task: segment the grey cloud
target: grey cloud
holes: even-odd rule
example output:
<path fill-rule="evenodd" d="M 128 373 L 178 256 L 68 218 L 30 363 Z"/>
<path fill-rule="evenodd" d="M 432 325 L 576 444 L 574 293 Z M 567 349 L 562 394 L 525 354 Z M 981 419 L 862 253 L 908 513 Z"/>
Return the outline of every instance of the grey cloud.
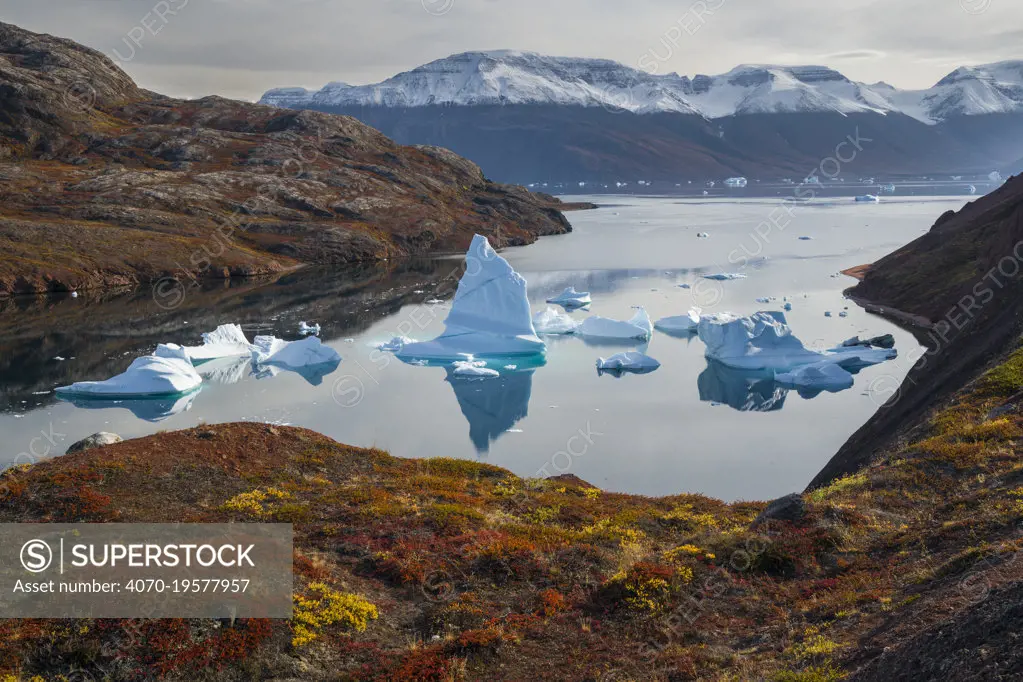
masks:
<path fill-rule="evenodd" d="M 374 82 L 448 54 L 475 49 L 515 48 L 568 56 L 607 57 L 635 67 L 653 49 L 659 56 L 659 70 L 685 74 L 720 73 L 742 63 L 825 63 L 863 81 L 885 80 L 901 87 L 927 87 L 959 65 L 1019 57 L 1021 31 L 1004 28 L 1023 25 L 1023 4 L 1006 0 L 961 0 L 974 8 L 987 1 L 986 11 L 969 15 L 958 0 L 844 0 L 840 3 L 817 0 L 635 0 L 181 0 L 69 0 L 0 0 L 0 17 L 30 29 L 70 37 L 125 61 L 123 65 L 144 87 L 174 95 L 192 96 L 213 93 L 253 99 L 272 86 L 291 85 L 319 87 L 331 79 L 357 83 Z M 164 21 L 154 18 L 154 8 L 179 8 Z"/>

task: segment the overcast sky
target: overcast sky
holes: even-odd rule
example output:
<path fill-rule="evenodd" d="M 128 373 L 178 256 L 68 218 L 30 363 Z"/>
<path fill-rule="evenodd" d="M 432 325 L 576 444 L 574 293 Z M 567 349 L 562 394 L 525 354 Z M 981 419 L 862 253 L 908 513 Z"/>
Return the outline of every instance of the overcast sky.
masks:
<path fill-rule="evenodd" d="M 295 85 L 317 88 L 334 79 L 356 84 L 375 82 L 434 59 L 469 50 L 512 48 L 557 55 L 611 58 L 634 67 L 686 75 L 722 73 L 741 63 L 825 64 L 865 83 L 883 80 L 903 88 L 927 88 L 957 66 L 1023 57 L 1023 2 L 1015 0 L 649 0 L 161 0 L 0 0 L 0 19 L 33 30 L 72 38 L 114 57 L 144 87 L 173 96 L 191 97 L 212 94 L 255 100 L 270 87 Z"/>

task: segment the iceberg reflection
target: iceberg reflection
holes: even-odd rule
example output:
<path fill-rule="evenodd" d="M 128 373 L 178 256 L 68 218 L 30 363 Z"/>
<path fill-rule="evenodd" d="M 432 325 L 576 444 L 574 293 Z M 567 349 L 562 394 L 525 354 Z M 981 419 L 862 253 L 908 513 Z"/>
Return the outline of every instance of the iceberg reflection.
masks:
<path fill-rule="evenodd" d="M 77 395 L 57 396 L 62 400 L 70 403 L 78 408 L 87 409 L 107 409 L 120 408 L 129 410 L 138 418 L 148 422 L 160 422 L 179 414 L 190 410 L 195 399 L 200 393 L 200 389 L 184 395 L 169 397 L 162 397 L 116 400 L 97 398 L 93 398 Z"/>
<path fill-rule="evenodd" d="M 751 412 L 769 412 L 781 410 L 789 391 L 775 383 L 771 370 L 742 370 L 729 367 L 717 361 L 708 359 L 708 365 L 698 378 L 698 388 L 701 401 L 725 404 L 738 411 Z"/>
<path fill-rule="evenodd" d="M 488 453 L 492 444 L 527 415 L 532 388 L 533 369 L 503 373 L 498 377 L 483 379 L 464 378 L 454 375 L 452 368 L 448 368 L 447 380 L 452 387 L 461 410 L 468 422 L 470 439 L 480 456 Z"/>

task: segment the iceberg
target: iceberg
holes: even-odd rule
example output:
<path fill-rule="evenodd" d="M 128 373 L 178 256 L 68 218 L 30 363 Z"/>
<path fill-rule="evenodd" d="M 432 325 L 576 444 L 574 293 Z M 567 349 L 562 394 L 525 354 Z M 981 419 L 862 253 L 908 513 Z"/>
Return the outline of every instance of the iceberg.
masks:
<path fill-rule="evenodd" d="M 580 323 L 567 314 L 549 306 L 546 310 L 539 312 L 532 318 L 533 326 L 538 334 L 559 335 L 574 334 Z"/>
<path fill-rule="evenodd" d="M 666 317 L 661 319 L 654 323 L 654 328 L 667 334 L 672 335 L 688 335 L 696 332 L 699 324 L 702 312 L 701 308 L 692 308 L 687 315 L 681 316 Z"/>
<path fill-rule="evenodd" d="M 80 382 L 54 389 L 58 395 L 108 399 L 150 397 L 170 397 L 193 392 L 202 386 L 202 377 L 197 373 L 184 348 L 173 344 L 159 345 L 153 355 L 135 359 L 124 373 L 103 381 L 92 381 Z"/>
<path fill-rule="evenodd" d="M 820 363 L 798 367 L 788 372 L 775 374 L 775 381 L 782 386 L 798 389 L 802 392 L 811 391 L 820 391 L 839 392 L 851 388 L 854 383 L 853 375 L 836 362 L 829 361 Z"/>
<path fill-rule="evenodd" d="M 302 340 L 290 342 L 273 337 L 265 336 L 257 336 L 255 342 L 252 357 L 253 363 L 257 365 L 272 365 L 288 369 L 296 369 L 304 367 L 333 363 L 340 363 L 341 357 L 339 353 L 332 348 L 324 345 L 318 337 L 309 337 Z"/>
<path fill-rule="evenodd" d="M 739 317 L 726 312 L 702 317 L 698 330 L 700 338 L 707 346 L 706 357 L 736 369 L 767 369 L 784 372 L 801 366 L 834 361 L 848 371 L 879 363 L 897 356 L 894 350 L 869 348 L 860 346 L 846 347 L 842 346 L 822 352 L 807 349 L 791 331 L 782 312 L 759 312 L 749 317 Z"/>
<path fill-rule="evenodd" d="M 653 372 L 660 367 L 660 362 L 642 353 L 635 351 L 616 354 L 607 359 L 599 358 L 596 363 L 598 374 L 609 373 L 621 374 L 627 372 L 641 374 Z"/>
<path fill-rule="evenodd" d="M 321 331 L 321 326 L 318 324 L 310 324 L 304 321 L 299 323 L 299 333 L 306 335 L 319 335 Z"/>
<path fill-rule="evenodd" d="M 746 279 L 748 275 L 740 273 L 718 273 L 720 274 L 705 275 L 703 279 L 718 281 L 728 281 Z"/>
<path fill-rule="evenodd" d="M 875 203 L 880 201 L 880 198 L 876 195 L 862 195 L 860 196 L 856 196 L 855 199 L 856 202 L 873 202 Z"/>
<path fill-rule="evenodd" d="M 399 358 L 434 360 L 460 360 L 468 354 L 478 357 L 497 356 L 525 356 L 545 353 L 546 345 L 537 336 L 532 323 L 526 282 L 505 260 L 495 252 L 485 237 L 477 234 L 473 239 L 466 257 L 467 269 L 460 281 L 446 321 L 444 333 L 432 341 L 407 344 L 397 353 Z"/>
<path fill-rule="evenodd" d="M 220 358 L 231 357 L 249 356 L 253 349 L 240 326 L 236 324 L 220 325 L 216 330 L 202 334 L 203 345 L 183 348 L 191 362 L 201 362 Z"/>
<path fill-rule="evenodd" d="M 414 340 L 406 336 L 395 336 L 391 340 L 376 345 L 376 349 L 386 352 L 396 353 L 400 352 L 405 345 L 415 343 Z"/>
<path fill-rule="evenodd" d="M 486 362 L 482 361 L 476 361 L 471 358 L 461 361 L 457 361 L 452 364 L 451 371 L 451 376 L 461 378 L 474 378 L 481 379 L 499 377 L 500 373 L 496 370 L 490 369 L 486 367 Z"/>
<path fill-rule="evenodd" d="M 630 321 L 620 321 L 597 316 L 588 317 L 578 327 L 576 333 L 584 337 L 597 340 L 630 340 L 647 341 L 652 337 L 653 326 L 645 310 L 641 306 Z"/>
<path fill-rule="evenodd" d="M 569 287 L 559 295 L 546 301 L 547 303 L 559 305 L 569 308 L 583 307 L 592 303 L 590 292 L 579 292 L 575 291 L 574 287 Z"/>

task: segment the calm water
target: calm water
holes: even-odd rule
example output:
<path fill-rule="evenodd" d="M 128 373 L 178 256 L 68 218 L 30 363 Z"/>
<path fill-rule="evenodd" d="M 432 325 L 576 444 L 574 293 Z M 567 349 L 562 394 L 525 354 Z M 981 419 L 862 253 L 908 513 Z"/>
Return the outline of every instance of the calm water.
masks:
<path fill-rule="evenodd" d="M 528 282 L 534 310 L 544 307 L 543 300 L 570 285 L 593 292 L 592 313 L 627 320 L 636 304 L 645 306 L 652 318 L 685 313 L 690 306 L 747 314 L 763 309 L 780 309 L 786 296 L 795 307 L 787 316 L 794 331 L 808 346 L 826 348 L 854 335 L 894 334 L 902 359 L 862 371 L 849 392 L 804 396 L 778 388 L 770 379 L 731 371 L 706 362 L 702 342 L 659 334 L 643 349 L 662 363 L 660 370 L 644 376 L 597 376 L 594 360 L 635 346 L 595 346 L 574 338 L 551 338 L 545 366 L 520 368 L 496 381 L 450 381 L 445 368 L 407 365 L 371 347 L 397 333 L 428 340 L 441 331 L 448 306 L 425 301 L 451 298 L 460 259 L 438 259 L 338 271 L 308 270 L 279 280 L 185 289 L 184 296 L 153 296 L 150 291 L 49 300 L 17 299 L 0 312 L 0 466 L 61 454 L 69 443 L 102 429 L 130 437 L 207 423 L 247 420 L 307 427 L 349 444 L 381 447 L 399 456 L 480 458 L 524 476 L 571 473 L 606 489 L 654 495 L 691 491 L 728 499 L 767 499 L 800 489 L 903 380 L 920 348 L 911 334 L 850 304 L 841 294 L 853 282 L 838 271 L 873 261 L 925 232 L 943 211 L 961 208 L 967 198 L 908 199 L 857 205 L 848 200 L 790 205 L 774 200 L 690 200 L 616 197 L 598 211 L 569 214 L 576 231 L 503 253 Z M 269 333 L 292 339 L 303 319 L 323 324 L 322 338 L 345 358 L 338 370 L 317 383 L 291 372 L 258 379 L 244 360 L 201 368 L 209 377 L 201 392 L 178 401 L 72 404 L 57 400 L 51 391 L 57 385 L 112 376 L 160 342 L 198 343 L 200 333 L 223 323 L 240 322 L 250 336 Z M 717 283 L 700 277 L 716 272 L 743 272 L 748 279 Z M 761 296 L 778 298 L 770 304 L 756 303 Z"/>

